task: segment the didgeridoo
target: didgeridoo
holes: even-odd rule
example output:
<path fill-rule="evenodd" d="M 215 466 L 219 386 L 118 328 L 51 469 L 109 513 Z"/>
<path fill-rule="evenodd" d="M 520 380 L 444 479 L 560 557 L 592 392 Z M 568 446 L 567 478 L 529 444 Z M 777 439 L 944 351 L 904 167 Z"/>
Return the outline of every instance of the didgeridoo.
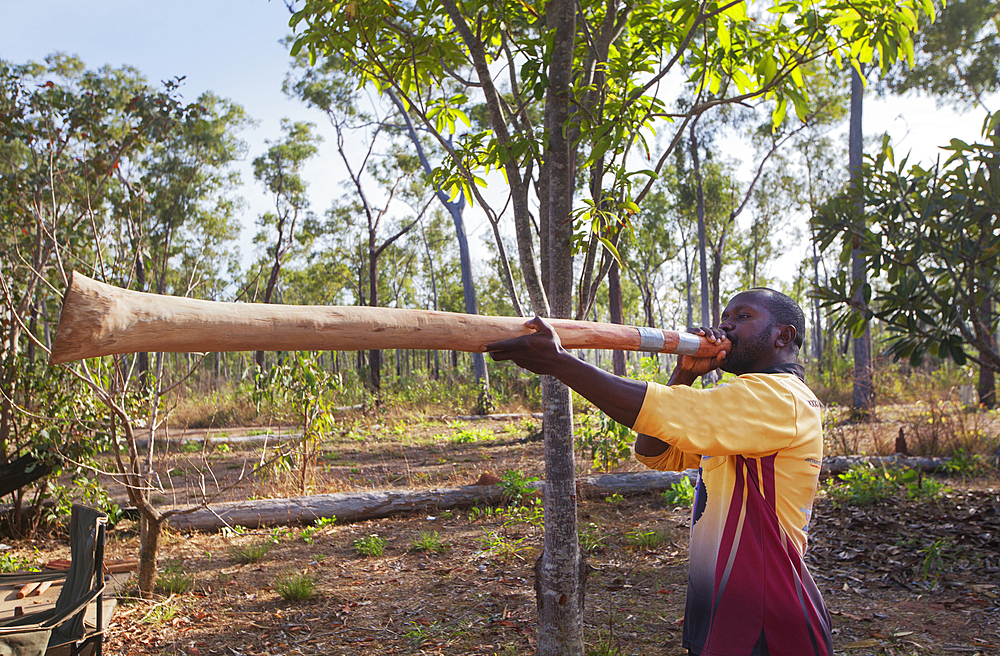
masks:
<path fill-rule="evenodd" d="M 131 291 L 108 285 L 74 272 L 64 295 L 62 312 L 50 359 L 52 364 L 108 355 L 141 352 L 188 352 L 418 349 L 484 352 L 486 344 L 531 333 L 525 318 L 472 315 L 437 311 L 346 306 L 300 306 L 209 301 Z M 696 335 L 658 329 L 582 321 L 550 319 L 565 349 L 593 348 L 682 354 L 712 357 L 729 346 L 728 340 L 716 345 Z"/>

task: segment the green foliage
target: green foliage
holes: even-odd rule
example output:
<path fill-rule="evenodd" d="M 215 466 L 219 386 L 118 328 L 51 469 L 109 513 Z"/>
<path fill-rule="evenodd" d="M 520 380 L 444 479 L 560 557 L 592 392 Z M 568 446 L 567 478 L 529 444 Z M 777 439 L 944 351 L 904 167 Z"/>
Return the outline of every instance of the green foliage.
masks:
<path fill-rule="evenodd" d="M 832 483 L 826 487 L 827 494 L 834 500 L 834 504 L 852 506 L 869 506 L 888 501 L 901 491 L 905 491 L 909 498 L 920 500 L 932 500 L 937 498 L 948 490 L 940 481 L 925 477 L 919 470 L 911 468 L 885 468 L 862 464 L 851 466 L 849 471 L 838 476 L 840 483 Z"/>
<path fill-rule="evenodd" d="M 965 449 L 959 449 L 944 466 L 945 471 L 966 478 L 974 478 L 992 476 L 996 475 L 997 471 L 995 466 L 989 459 L 982 455 L 970 452 Z"/>
<path fill-rule="evenodd" d="M 326 528 L 333 526 L 336 522 L 336 516 L 332 516 L 328 517 L 322 517 L 315 520 L 314 524 L 316 527 L 321 529 Z"/>
<path fill-rule="evenodd" d="M 494 434 L 490 430 L 483 428 L 469 428 L 455 432 L 450 436 L 449 441 L 459 444 L 467 444 L 482 441 L 487 441 L 493 438 Z"/>
<path fill-rule="evenodd" d="M 300 530 L 299 534 L 299 538 L 306 544 L 312 544 L 314 534 L 321 529 L 316 526 L 307 526 Z"/>
<path fill-rule="evenodd" d="M 281 575 L 275 579 L 274 586 L 275 591 L 286 601 L 305 601 L 315 596 L 316 584 L 312 576 L 306 573 L 290 573 L 292 574 Z"/>
<path fill-rule="evenodd" d="M 942 571 L 946 567 L 946 562 L 952 558 L 951 550 L 955 547 L 948 539 L 939 539 L 921 548 L 919 552 L 923 557 L 920 566 L 920 574 L 924 580 L 932 579 L 936 581 Z"/>
<path fill-rule="evenodd" d="M 528 477 L 520 470 L 508 470 L 503 473 L 499 484 L 506 502 L 513 505 L 522 505 L 530 498 L 536 498 L 538 493 L 537 488 L 533 484 L 539 481 L 538 477 Z"/>
<path fill-rule="evenodd" d="M 418 537 L 414 541 L 411 550 L 415 552 L 419 552 L 442 553 L 448 549 L 449 545 L 441 539 L 440 534 L 436 531 L 422 531 Z"/>
<path fill-rule="evenodd" d="M 157 591 L 165 595 L 185 594 L 193 588 L 194 578 L 192 574 L 183 573 L 183 559 L 177 559 L 172 561 L 168 561 L 164 563 L 162 570 L 157 577 L 156 586 Z"/>
<path fill-rule="evenodd" d="M 2 551 L 0 554 L 0 573 L 10 573 L 22 571 L 40 571 L 39 566 L 32 560 L 24 556 L 11 551 Z"/>
<path fill-rule="evenodd" d="M 1000 326 L 1000 306 L 994 294 L 1000 283 L 1000 270 L 995 266 L 1000 253 L 1000 233 L 996 229 L 996 218 L 1000 213 L 1000 134 L 995 130 L 1000 123 L 1000 112 L 986 116 L 981 143 L 968 144 L 956 139 L 942 149 L 950 154 L 944 165 L 926 169 L 919 165 L 908 166 L 906 157 L 897 164 L 892 149 L 884 139 L 882 151 L 864 163 L 864 183 L 833 199 L 814 217 L 815 241 L 824 250 L 840 238 L 842 262 L 847 262 L 856 239 L 870 280 L 885 284 L 865 283 L 863 293 L 868 309 L 862 311 L 850 303 L 854 291 L 851 274 L 844 270 L 816 292 L 824 306 L 846 308 L 839 321 L 859 335 L 869 320 L 878 319 L 889 333 L 887 352 L 895 359 L 906 359 L 916 367 L 929 355 L 965 364 L 969 357 L 966 347 L 974 348 L 984 366 L 1000 371 L 1000 352 L 992 337 Z M 859 222 L 857 214 L 861 206 L 867 219 Z"/>
<path fill-rule="evenodd" d="M 891 72 L 886 81 L 891 90 L 898 94 L 919 90 L 967 107 L 981 105 L 983 97 L 1000 89 L 1000 30 L 997 26 L 997 7 L 994 0 L 952 0 L 947 2 L 936 0 L 937 16 L 933 22 L 922 18 L 915 40 L 916 55 L 914 65 L 897 67 Z"/>
<path fill-rule="evenodd" d="M 897 488 L 894 477 L 890 470 L 873 467 L 869 465 L 855 465 L 847 472 L 838 476 L 841 483 L 828 486 L 827 491 L 835 503 L 853 506 L 868 506 L 890 499 L 895 493 Z"/>
<path fill-rule="evenodd" d="M 376 534 L 371 534 L 353 541 L 353 546 L 356 553 L 361 556 L 368 557 L 382 557 L 387 541 Z"/>
<path fill-rule="evenodd" d="M 668 489 L 661 493 L 661 497 L 667 505 L 678 506 L 690 506 L 694 500 L 696 490 L 687 477 L 685 477 L 678 483 L 673 485 Z"/>
<path fill-rule="evenodd" d="M 237 545 L 229 546 L 229 554 L 231 558 L 241 564 L 249 564 L 259 562 L 267 555 L 274 543 L 272 540 L 261 541 Z"/>
<path fill-rule="evenodd" d="M 165 601 L 154 605 L 139 620 L 140 623 L 148 623 L 157 626 L 162 626 L 170 624 L 181 613 L 182 609 L 181 602 L 175 599 L 169 599 Z"/>
<path fill-rule="evenodd" d="M 588 451 L 594 468 L 599 471 L 608 471 L 631 458 L 632 448 L 634 441 L 634 434 L 631 430 L 602 413 L 587 414 L 577 430 L 577 447 L 583 450 Z"/>
<path fill-rule="evenodd" d="M 521 558 L 520 554 L 525 551 L 531 548 L 527 535 L 517 538 L 509 537 L 497 531 L 487 530 L 485 535 L 478 540 L 483 550 L 493 556 L 503 560 L 508 560 L 515 557 Z"/>
<path fill-rule="evenodd" d="M 438 5 L 324 3 L 317 0 L 299 4 L 290 24 L 296 32 L 292 56 L 309 55 L 310 62 L 343 61 L 361 86 L 370 84 L 384 94 L 391 94 L 427 129 L 452 145 L 454 154 L 435 170 L 435 183 L 452 197 L 475 198 L 489 171 L 502 170 L 513 187 L 523 171 L 536 168 L 546 150 L 528 118 L 551 89 L 549 75 L 571 79 L 569 104 L 578 110 L 571 117 L 583 170 L 603 166 L 603 187 L 579 202 L 573 216 L 582 234 L 617 257 L 617 244 L 608 235 L 629 228 L 628 220 L 636 211 L 636 189 L 657 175 L 654 170 L 628 163 L 648 160 L 657 117 L 672 110 L 657 80 L 677 69 L 693 89 L 719 103 L 761 99 L 773 101 L 775 126 L 783 121 L 790 104 L 801 119 L 809 113 L 809 75 L 803 63 L 824 60 L 879 63 L 884 69 L 897 59 L 913 59 L 910 31 L 916 29 L 918 13 L 934 11 L 930 0 L 906 0 L 900 4 L 881 0 L 826 0 L 804 6 L 796 2 L 776 2 L 751 14 L 743 3 L 706 7 L 694 1 L 631 6 L 620 22 L 605 20 L 606 4 L 586 1 L 576 9 L 582 32 L 592 35 L 569 48 L 573 56 L 552 73 L 553 57 L 561 49 L 546 25 L 546 14 L 559 10 L 558 4 L 540 13 L 524 2 L 470 8 L 459 4 L 450 12 Z M 487 92 L 485 120 L 477 120 L 468 108 L 472 89 L 456 89 L 448 71 L 474 69 L 480 76 L 474 84 L 489 89 L 499 85 L 492 73 L 502 62 L 506 70 L 502 81 L 525 114 L 524 123 L 506 120 L 499 98 Z M 517 61 L 507 61 L 510 52 L 518 53 Z M 630 157 L 633 147 L 643 157 Z"/>
<path fill-rule="evenodd" d="M 630 545 L 645 550 L 654 549 L 663 543 L 666 539 L 666 535 L 658 531 L 637 531 L 630 531 L 626 536 Z"/>
<path fill-rule="evenodd" d="M 253 399 L 258 408 L 264 401 L 274 406 L 289 404 L 302 432 L 298 461 L 299 489 L 304 495 L 307 491 L 309 471 L 316 459 L 320 442 L 332 431 L 334 425 L 333 406 L 328 393 L 339 385 L 337 378 L 319 366 L 318 357 L 316 353 L 295 352 L 273 367 L 264 375 L 259 377 L 259 385 L 253 390 Z"/>

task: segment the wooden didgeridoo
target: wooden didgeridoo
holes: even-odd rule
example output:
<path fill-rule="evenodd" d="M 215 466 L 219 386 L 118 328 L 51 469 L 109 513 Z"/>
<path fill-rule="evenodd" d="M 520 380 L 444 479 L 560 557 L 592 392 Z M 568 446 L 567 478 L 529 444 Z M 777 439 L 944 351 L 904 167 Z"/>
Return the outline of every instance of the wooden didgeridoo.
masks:
<path fill-rule="evenodd" d="M 525 318 L 484 316 L 435 311 L 344 306 L 299 306 L 208 301 L 131 291 L 108 285 L 74 272 L 64 295 L 62 312 L 50 359 L 55 364 L 108 355 L 141 352 L 306 351 L 310 350 L 341 351 L 392 349 L 416 349 L 485 352 L 488 343 L 531 333 Z M 550 319 L 565 349 L 593 348 L 713 356 L 730 345 L 727 340 L 718 346 L 699 336 L 658 329 L 581 321 Z"/>

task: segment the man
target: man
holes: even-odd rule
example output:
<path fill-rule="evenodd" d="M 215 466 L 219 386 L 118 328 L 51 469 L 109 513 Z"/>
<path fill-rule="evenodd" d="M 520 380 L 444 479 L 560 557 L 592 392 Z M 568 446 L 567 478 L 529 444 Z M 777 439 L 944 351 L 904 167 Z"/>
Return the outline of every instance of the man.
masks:
<path fill-rule="evenodd" d="M 753 289 L 736 295 L 726 307 L 719 327 L 695 330 L 712 342 L 731 346 L 714 358 L 680 357 L 667 386 L 616 377 L 567 353 L 549 325 L 537 317 L 528 323 L 537 332 L 487 346 L 495 360 L 511 360 L 532 372 L 555 376 L 617 421 L 639 432 L 635 446 L 637 459 L 652 468 L 668 471 L 699 467 L 699 481 L 692 514 L 688 593 L 684 627 L 684 646 L 696 656 L 798 656 L 831 654 L 830 618 L 820 594 L 803 562 L 807 527 L 822 460 L 821 404 L 804 383 L 804 369 L 796 360 L 805 330 L 803 312 L 792 299 L 771 289 Z M 719 368 L 738 376 L 734 381 L 703 391 L 690 387 L 697 377 Z"/>

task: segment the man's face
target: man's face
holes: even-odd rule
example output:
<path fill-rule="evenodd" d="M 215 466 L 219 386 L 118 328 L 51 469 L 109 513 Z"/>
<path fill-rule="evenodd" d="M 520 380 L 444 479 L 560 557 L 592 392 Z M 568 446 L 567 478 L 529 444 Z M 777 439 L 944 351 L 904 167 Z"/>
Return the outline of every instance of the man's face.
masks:
<path fill-rule="evenodd" d="M 765 300 L 760 292 L 744 292 L 734 297 L 729 303 L 722 314 L 719 328 L 725 331 L 732 345 L 732 350 L 726 357 L 721 367 L 725 371 L 735 374 L 741 374 L 760 371 L 769 366 L 774 358 L 776 350 L 775 342 L 780 330 L 774 323 Z"/>

